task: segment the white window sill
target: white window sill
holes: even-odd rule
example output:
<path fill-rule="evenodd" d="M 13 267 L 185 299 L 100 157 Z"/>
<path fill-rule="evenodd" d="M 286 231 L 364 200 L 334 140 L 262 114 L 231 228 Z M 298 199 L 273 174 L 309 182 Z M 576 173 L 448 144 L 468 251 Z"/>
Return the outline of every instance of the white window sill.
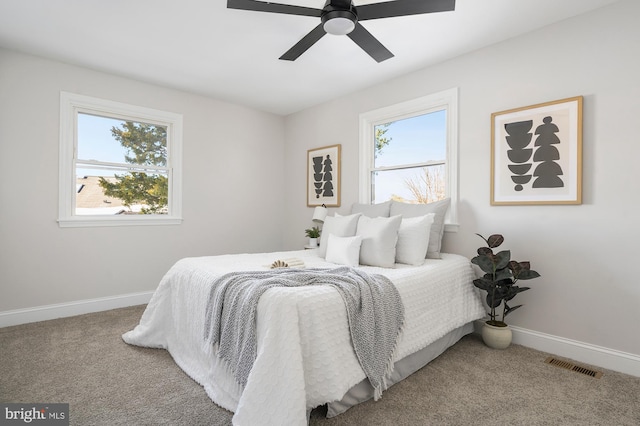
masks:
<path fill-rule="evenodd" d="M 125 217 L 114 217 L 110 216 L 96 217 L 87 217 L 75 216 L 71 218 L 59 219 L 58 222 L 60 227 L 91 227 L 136 226 L 180 225 L 183 222 L 181 217 L 171 217 L 153 216 L 143 215 L 145 216 Z"/>
<path fill-rule="evenodd" d="M 457 233 L 459 229 L 459 224 L 456 224 L 446 223 L 444 229 L 445 232 L 448 232 Z"/>

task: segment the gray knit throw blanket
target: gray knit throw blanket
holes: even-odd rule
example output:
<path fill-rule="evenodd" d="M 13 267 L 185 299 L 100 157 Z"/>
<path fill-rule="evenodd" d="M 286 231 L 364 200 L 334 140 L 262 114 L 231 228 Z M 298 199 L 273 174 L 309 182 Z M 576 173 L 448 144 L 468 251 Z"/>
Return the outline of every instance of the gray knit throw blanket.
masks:
<path fill-rule="evenodd" d="M 377 274 L 371 274 L 349 267 L 340 267 L 332 269 L 294 269 L 284 268 L 265 271 L 235 272 L 224 275 L 215 281 L 210 292 L 205 321 L 205 339 L 212 345 L 218 344 L 217 356 L 225 360 L 230 367 L 237 382 L 244 388 L 257 354 L 256 322 L 258 300 L 263 293 L 272 287 L 293 287 L 313 285 L 330 285 L 338 291 L 345 303 L 352 343 L 359 362 L 374 389 L 374 398 L 378 399 L 387 387 L 387 380 L 393 370 L 393 361 L 398 339 L 404 323 L 404 307 L 397 290 L 388 278 Z"/>

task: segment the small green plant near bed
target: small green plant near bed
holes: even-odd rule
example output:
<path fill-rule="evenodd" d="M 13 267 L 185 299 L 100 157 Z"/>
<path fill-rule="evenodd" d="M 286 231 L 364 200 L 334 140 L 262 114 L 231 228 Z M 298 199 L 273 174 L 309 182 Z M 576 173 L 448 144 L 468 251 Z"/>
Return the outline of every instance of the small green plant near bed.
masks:
<path fill-rule="evenodd" d="M 305 232 L 306 236 L 310 238 L 319 238 L 321 233 L 320 229 L 316 226 L 313 227 L 305 230 Z"/>
<path fill-rule="evenodd" d="M 509 314 L 523 305 L 509 306 L 507 302 L 511 301 L 517 294 L 530 289 L 530 287 L 519 287 L 516 283 L 520 280 L 527 280 L 539 277 L 539 273 L 530 269 L 530 262 L 526 261 L 520 262 L 511 259 L 511 250 L 504 250 L 494 254 L 493 249 L 500 246 L 505 240 L 501 234 L 494 234 L 485 239 L 482 235 L 476 234 L 485 241 L 487 247 L 480 247 L 477 251 L 478 255 L 471 259 L 472 263 L 478 266 L 485 273 L 483 277 L 474 280 L 473 284 L 478 288 L 487 292 L 486 301 L 490 309 L 487 324 L 500 327 L 507 327 L 504 318 Z M 503 303 L 502 317 L 498 318 L 496 311 Z"/>

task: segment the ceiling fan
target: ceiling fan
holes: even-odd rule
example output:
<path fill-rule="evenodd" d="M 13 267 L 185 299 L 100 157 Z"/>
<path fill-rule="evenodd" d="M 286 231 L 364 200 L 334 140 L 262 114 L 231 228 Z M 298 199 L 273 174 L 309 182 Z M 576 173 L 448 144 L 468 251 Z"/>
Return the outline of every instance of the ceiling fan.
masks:
<path fill-rule="evenodd" d="M 327 33 L 338 35 L 346 35 L 350 38 L 377 62 L 381 62 L 395 56 L 359 23 L 361 21 L 384 18 L 448 11 L 453 11 L 455 7 L 455 0 L 399 0 L 363 5 L 356 7 L 351 0 L 327 0 L 322 9 L 252 0 L 227 0 L 227 8 L 236 9 L 316 17 L 320 17 L 321 23 L 312 30 L 278 59 L 294 61 Z"/>

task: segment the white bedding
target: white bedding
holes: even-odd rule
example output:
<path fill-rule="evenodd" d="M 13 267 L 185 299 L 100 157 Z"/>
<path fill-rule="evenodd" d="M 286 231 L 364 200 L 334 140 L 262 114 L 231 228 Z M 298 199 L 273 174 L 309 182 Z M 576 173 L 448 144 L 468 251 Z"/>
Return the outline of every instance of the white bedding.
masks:
<path fill-rule="evenodd" d="M 326 286 L 269 289 L 262 297 L 258 305 L 258 354 L 245 388 L 241 389 L 225 365 L 204 342 L 204 319 L 211 283 L 222 274 L 233 271 L 266 269 L 276 259 L 301 258 L 307 267 L 333 267 L 316 254 L 316 249 L 291 252 L 231 255 L 182 259 L 169 270 L 159 285 L 136 328 L 122 336 L 129 344 L 167 349 L 177 363 L 187 374 L 204 387 L 209 397 L 219 405 L 234 412 L 233 423 L 237 425 L 304 425 L 307 421 L 307 410 L 328 402 L 340 400 L 347 391 L 365 378 L 351 345 L 344 303 L 336 290 Z M 382 274 L 390 278 L 397 287 L 405 307 L 405 326 L 396 354 L 396 361 L 425 347 L 450 331 L 486 315 L 480 297 L 472 282 L 475 276 L 468 258 L 451 254 L 443 254 L 440 260 L 427 259 L 422 267 L 397 264 L 395 268 L 361 267 L 368 272 Z"/>

